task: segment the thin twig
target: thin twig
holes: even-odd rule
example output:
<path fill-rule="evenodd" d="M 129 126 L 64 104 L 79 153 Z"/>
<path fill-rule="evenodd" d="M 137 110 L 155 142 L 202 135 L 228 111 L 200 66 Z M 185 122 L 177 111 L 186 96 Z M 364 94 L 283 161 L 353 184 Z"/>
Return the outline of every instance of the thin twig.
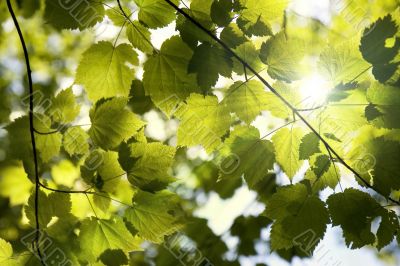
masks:
<path fill-rule="evenodd" d="M 40 236 L 39 211 L 39 193 L 40 187 L 39 182 L 38 163 L 36 147 L 34 126 L 33 124 L 34 118 L 33 109 L 34 111 L 33 100 L 33 91 L 32 72 L 30 66 L 29 56 L 23 35 L 12 7 L 10 0 L 7 0 L 7 6 L 19 36 L 20 41 L 23 49 L 28 79 L 29 93 L 29 127 L 30 131 L 31 143 L 33 151 L 34 166 L 35 176 L 35 200 L 34 198 L 35 206 L 35 224 L 36 230 L 35 237 L 34 241 L 39 258 L 42 265 L 45 265 L 41 252 L 39 244 Z"/>

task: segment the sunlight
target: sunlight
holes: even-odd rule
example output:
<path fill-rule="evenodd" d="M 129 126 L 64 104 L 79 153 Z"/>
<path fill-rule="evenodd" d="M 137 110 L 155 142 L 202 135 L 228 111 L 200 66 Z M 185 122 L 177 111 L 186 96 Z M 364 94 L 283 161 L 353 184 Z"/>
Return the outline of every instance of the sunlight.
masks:
<path fill-rule="evenodd" d="M 301 81 L 300 86 L 300 91 L 302 98 L 302 106 L 306 105 L 309 107 L 318 106 L 324 104 L 325 101 L 332 87 L 330 83 L 319 74 L 314 74 L 307 77 Z"/>

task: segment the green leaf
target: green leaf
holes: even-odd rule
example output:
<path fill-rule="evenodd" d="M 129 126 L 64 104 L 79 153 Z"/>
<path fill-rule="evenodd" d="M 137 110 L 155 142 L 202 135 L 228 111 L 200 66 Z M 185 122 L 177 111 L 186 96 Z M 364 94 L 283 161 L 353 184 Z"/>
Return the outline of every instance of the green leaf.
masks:
<path fill-rule="evenodd" d="M 354 145 L 351 151 L 346 156 L 354 169 L 363 176 L 365 180 L 369 180 L 372 185 L 384 195 L 390 195 L 391 191 L 400 189 L 400 179 L 395 178 L 400 170 L 400 165 L 397 163 L 400 159 L 400 143 L 397 141 L 387 140 L 383 137 L 373 138 L 372 137 L 360 141 L 357 139 L 353 141 Z"/>
<path fill-rule="evenodd" d="M 39 224 L 42 229 L 46 228 L 53 217 L 57 217 L 62 218 L 66 216 L 70 213 L 71 209 L 71 202 L 69 194 L 64 194 L 55 192 L 47 195 L 43 191 L 39 191 L 38 202 L 39 206 L 38 213 L 38 218 Z M 25 213 L 31 227 L 36 229 L 35 192 L 33 192 L 29 198 L 27 204 L 24 208 Z M 44 208 L 40 208 L 40 206 L 47 206 Z"/>
<path fill-rule="evenodd" d="M 77 103 L 71 87 L 58 93 L 56 97 L 52 100 L 51 105 L 48 111 L 49 116 L 52 118 L 53 122 L 64 124 L 71 122 L 79 115 L 80 107 Z"/>
<path fill-rule="evenodd" d="M 105 13 L 104 6 L 95 2 L 89 1 L 61 1 L 45 0 L 45 4 L 44 17 L 45 21 L 50 24 L 54 27 L 59 30 L 64 29 L 78 29 L 82 30 L 86 28 L 94 26 L 98 22 L 102 21 Z"/>
<path fill-rule="evenodd" d="M 379 205 L 369 194 L 352 188 L 348 188 L 344 192 L 331 195 L 328 199 L 327 202 L 332 220 L 332 224 L 336 226 L 340 225 L 343 231 L 343 235 L 348 246 L 353 249 L 361 248 L 366 245 L 374 244 L 376 238 L 373 232 L 371 232 L 371 224 L 374 219 L 378 217 L 382 217 L 382 219 L 377 233 L 379 249 L 390 243 L 394 236 L 393 231 L 398 229 L 398 218 L 394 216 L 393 211 L 388 211 Z"/>
<path fill-rule="evenodd" d="M 62 134 L 59 132 L 54 132 L 55 130 L 51 128 L 51 121 L 49 117 L 40 114 L 36 114 L 34 118 L 34 128 L 38 131 L 44 133 L 53 132 L 50 134 L 35 134 L 36 146 L 40 156 L 43 162 L 47 162 L 51 159 L 59 154 L 62 142 Z"/>
<path fill-rule="evenodd" d="M 393 63 L 391 62 L 399 52 L 400 46 L 400 37 L 395 37 L 395 36 L 398 31 L 398 26 L 389 13 L 385 18 L 380 18 L 369 27 L 364 30 L 360 45 L 360 50 L 365 60 L 373 65 L 373 73 L 376 79 L 382 83 L 388 80 L 394 73 L 400 63 Z M 386 40 L 394 37 L 396 41 L 392 47 L 386 47 Z"/>
<path fill-rule="evenodd" d="M 240 17 L 238 19 L 238 23 L 241 28 L 250 35 L 253 34 L 261 36 L 266 35 L 270 32 L 270 25 L 272 22 L 279 21 L 278 23 L 283 19 L 284 11 L 289 1 L 287 0 L 274 0 L 268 1 L 248 0 L 239 0 L 239 4 L 241 5 L 242 9 L 240 13 Z"/>
<path fill-rule="evenodd" d="M 299 159 L 301 160 L 305 160 L 309 159 L 311 155 L 321 152 L 319 146 L 320 140 L 315 133 L 311 132 L 310 132 L 301 139 L 301 143 L 299 147 L 299 154 L 300 152 Z"/>
<path fill-rule="evenodd" d="M 235 48 L 235 53 L 239 56 L 249 65 L 257 72 L 261 71 L 264 65 L 263 64 L 260 60 L 259 56 L 259 52 L 256 48 L 253 43 L 248 41 L 242 44 Z M 233 65 L 233 69 L 237 74 L 242 75 L 245 73 L 243 64 L 238 61 L 238 60 L 234 58 Z"/>
<path fill-rule="evenodd" d="M 151 28 L 156 28 L 165 26 L 172 22 L 175 18 L 175 9 L 169 5 L 166 1 L 162 0 L 134 0 L 139 8 L 138 19 L 146 25 Z M 178 5 L 179 1 L 177 0 L 171 0 L 174 4 Z"/>
<path fill-rule="evenodd" d="M 319 71 L 327 80 L 331 81 L 333 85 L 337 85 L 341 83 L 346 83 L 351 81 L 360 74 L 363 70 L 366 70 L 369 66 L 369 64 L 363 60 L 362 56 L 357 48 L 356 39 L 352 39 L 336 45 L 329 45 L 321 54 L 318 63 Z"/>
<path fill-rule="evenodd" d="M 85 259 L 90 262 L 95 262 L 103 252 L 109 249 L 119 249 L 127 254 L 128 252 L 141 250 L 140 245 L 140 239 L 133 237 L 126 227 L 121 218 L 115 217 L 112 219 L 108 220 L 91 217 L 83 221 L 80 228 L 79 241 L 81 249 Z"/>
<path fill-rule="evenodd" d="M 138 191 L 133 198 L 133 208 L 128 208 L 125 212 L 125 217 L 138 231 L 139 236 L 144 239 L 156 243 L 161 243 L 164 237 L 172 234 L 183 227 L 183 212 L 179 205 L 179 200 L 178 196 L 168 191 L 164 190 L 153 194 L 148 192 Z"/>
<path fill-rule="evenodd" d="M 327 223 L 329 222 L 329 215 L 324 203 L 317 196 L 308 194 L 308 189 L 305 184 L 299 183 L 298 184 L 286 186 L 279 188 L 275 194 L 267 201 L 265 213 L 268 218 L 275 220 L 272 226 L 271 235 L 271 248 L 274 250 L 291 248 L 296 246 L 300 246 L 301 250 L 306 253 L 312 253 L 317 245 L 323 237 L 326 230 Z M 304 241 L 305 237 L 308 241 Z"/>
<path fill-rule="evenodd" d="M 152 54 L 153 52 L 153 47 L 151 43 L 151 34 L 149 30 L 137 21 L 133 21 L 132 23 L 128 24 L 126 31 L 127 36 L 133 47 L 137 48 L 143 52 L 148 54 Z"/>
<path fill-rule="evenodd" d="M 129 44 L 121 44 L 115 47 L 109 42 L 101 41 L 96 44 L 93 44 L 89 49 L 85 51 L 77 69 L 75 80 L 76 83 L 84 85 L 86 91 L 90 100 L 96 101 L 102 98 L 106 98 L 116 96 L 128 96 L 129 94 L 131 83 L 134 77 L 134 69 L 125 64 L 138 65 L 139 62 L 137 53 L 136 53 Z"/>
<path fill-rule="evenodd" d="M 0 239 L 0 261 L 1 265 L 8 266 L 17 265 L 13 257 L 13 249 L 10 243 L 9 243 L 1 238 Z"/>
<path fill-rule="evenodd" d="M 226 26 L 231 22 L 232 18 L 231 9 L 232 11 L 233 5 L 232 0 L 217 0 L 212 3 L 210 14 L 211 19 L 219 26 Z"/>
<path fill-rule="evenodd" d="M 281 32 L 267 40 L 261 47 L 260 53 L 260 57 L 263 62 L 268 65 L 268 73 L 272 78 L 289 82 L 300 79 L 304 72 L 301 67 L 300 63 L 304 56 L 304 44 L 296 39 L 288 39 L 283 32 Z"/>
<path fill-rule="evenodd" d="M 10 206 L 14 206 L 24 204 L 28 200 L 31 190 L 33 186 L 32 182 L 28 178 L 28 177 L 23 168 L 21 164 L 15 164 L 17 165 L 12 165 L 0 168 L 0 195 L 3 197 L 9 198 Z"/>
<path fill-rule="evenodd" d="M 83 155 L 88 153 L 89 151 L 89 146 L 88 139 L 89 141 L 89 136 L 82 128 L 78 127 L 70 127 L 64 132 L 63 139 L 63 146 L 65 150 L 70 156 L 77 155 Z"/>
<path fill-rule="evenodd" d="M 368 105 L 365 110 L 367 119 L 375 126 L 379 128 L 383 127 L 391 129 L 396 128 L 400 128 L 400 123 L 399 119 L 400 113 L 400 90 L 396 87 L 387 85 L 383 85 L 377 82 L 373 82 L 367 90 L 367 100 L 373 105 Z"/>
<path fill-rule="evenodd" d="M 334 189 L 338 183 L 340 178 L 340 169 L 334 165 L 335 164 L 323 160 L 330 159 L 325 157 L 327 155 L 315 154 L 309 158 L 309 165 L 311 166 L 306 172 L 304 178 L 310 180 L 312 184 L 312 188 L 314 192 L 320 191 L 328 187 Z"/>
<path fill-rule="evenodd" d="M 230 134 L 230 135 L 225 141 L 219 156 L 220 160 L 219 164 L 220 170 L 220 176 L 222 179 L 227 178 L 232 179 L 239 178 L 243 175 L 250 187 L 251 187 L 262 179 L 267 176 L 269 170 L 273 170 L 273 165 L 275 161 L 274 148 L 271 142 L 267 140 L 260 139 L 259 131 L 255 127 L 237 126 Z"/>
<path fill-rule="evenodd" d="M 219 104 L 216 96 L 204 96 L 197 94 L 191 94 L 191 96 L 187 99 L 186 104 L 182 104 L 179 108 L 176 113 L 177 118 L 181 120 L 180 123 L 177 134 L 178 142 L 177 140 L 179 146 L 187 146 L 202 145 L 206 150 L 209 153 L 216 149 L 221 143 L 220 138 L 228 131 L 230 124 L 230 115 L 228 110 L 225 105 Z"/>
<path fill-rule="evenodd" d="M 232 67 L 232 61 L 230 57 L 227 52 L 220 48 L 216 46 L 211 45 L 207 43 L 203 43 L 194 49 L 194 52 L 188 66 L 188 73 L 197 73 L 197 81 L 200 87 L 206 90 L 210 88 L 215 85 L 218 79 L 219 74 L 227 77 L 231 77 Z"/>
<path fill-rule="evenodd" d="M 98 101 L 95 106 L 91 109 L 89 114 L 92 125 L 88 132 L 95 144 L 107 150 L 116 148 L 122 141 L 126 140 L 135 134 L 138 130 L 144 126 L 144 122 L 139 119 L 135 114 L 129 111 L 126 107 L 128 100 L 127 98 L 120 97 L 116 98 L 112 98 Z"/>
<path fill-rule="evenodd" d="M 292 127 L 291 129 L 285 128 L 280 129 L 273 135 L 272 140 L 275 148 L 276 154 L 276 158 L 277 162 L 281 167 L 285 174 L 291 179 L 292 179 L 304 163 L 300 158 L 299 152 L 301 141 L 304 135 L 304 131 L 299 127 L 294 128 Z"/>
<path fill-rule="evenodd" d="M 232 48 L 234 48 L 241 44 L 246 42 L 247 38 L 235 23 L 231 23 L 231 24 L 223 29 L 220 35 L 220 39 L 226 44 Z"/>
<path fill-rule="evenodd" d="M 192 50 L 177 36 L 174 36 L 163 43 L 160 52 L 150 57 L 144 65 L 143 83 L 146 94 L 150 96 L 157 107 L 159 107 L 162 111 L 168 115 L 172 114 L 180 102 L 190 95 L 190 93 L 198 91 L 196 84 L 195 75 L 188 75 L 187 70 L 189 61 L 193 54 Z"/>
<path fill-rule="evenodd" d="M 145 143 L 135 142 L 137 143 L 122 144 L 120 148 L 118 160 L 123 168 L 127 173 L 129 181 L 134 185 L 145 191 L 155 191 L 163 189 L 171 182 L 175 179 L 170 176 L 169 172 L 172 165 L 175 154 L 175 148 L 155 142 L 151 143 Z M 122 145 L 128 145 L 125 147 Z"/>
<path fill-rule="evenodd" d="M 131 89 L 129 97 L 130 97 L 128 104 L 132 111 L 138 114 L 143 114 L 149 111 L 153 108 L 154 108 L 153 102 L 152 102 L 150 97 L 145 94 L 145 92 L 142 81 L 138 80 L 134 80 L 131 85 Z"/>
<path fill-rule="evenodd" d="M 236 113 L 240 119 L 244 121 L 249 125 L 265 108 L 266 104 L 268 104 L 267 93 L 264 89 L 264 85 L 255 80 L 250 80 L 246 82 L 237 81 L 233 84 L 226 93 L 224 100 L 225 105 L 226 104 L 230 111 Z"/>
<path fill-rule="evenodd" d="M 121 167 L 118 161 L 118 153 L 110 151 L 105 151 L 98 149 L 92 151 L 85 161 L 84 165 L 81 166 L 81 175 L 85 182 L 100 191 L 110 192 L 114 192 L 116 190 L 121 178 L 125 173 Z"/>

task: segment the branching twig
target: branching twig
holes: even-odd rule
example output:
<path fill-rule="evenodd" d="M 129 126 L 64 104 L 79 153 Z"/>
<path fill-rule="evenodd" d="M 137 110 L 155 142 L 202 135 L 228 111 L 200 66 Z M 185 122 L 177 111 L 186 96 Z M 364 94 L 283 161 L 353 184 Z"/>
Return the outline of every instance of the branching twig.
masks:
<path fill-rule="evenodd" d="M 33 123 L 34 119 L 33 112 L 34 108 L 33 103 L 33 85 L 29 57 L 27 49 L 24 38 L 19 25 L 11 4 L 9 0 L 7 0 L 7 6 L 17 31 L 23 50 L 25 61 L 28 79 L 29 93 L 29 127 L 30 131 L 31 143 L 33 151 L 34 166 L 35 176 L 35 200 L 34 198 L 35 206 L 35 224 L 36 230 L 34 242 L 38 256 L 42 265 L 45 265 L 41 252 L 39 243 L 40 237 L 39 211 L 39 193 L 40 187 L 39 182 L 38 162 L 37 155 L 35 137 L 35 132 Z"/>

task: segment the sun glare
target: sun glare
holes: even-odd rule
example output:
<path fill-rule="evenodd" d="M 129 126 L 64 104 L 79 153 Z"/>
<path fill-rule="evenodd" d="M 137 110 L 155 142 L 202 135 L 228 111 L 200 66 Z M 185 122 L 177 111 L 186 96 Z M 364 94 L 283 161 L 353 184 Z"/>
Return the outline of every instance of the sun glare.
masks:
<path fill-rule="evenodd" d="M 329 93 L 332 88 L 330 83 L 320 75 L 315 74 L 307 77 L 301 81 L 300 86 L 300 91 L 302 98 L 302 105 L 306 105 L 309 107 L 313 107 L 318 106 L 324 104 Z"/>

